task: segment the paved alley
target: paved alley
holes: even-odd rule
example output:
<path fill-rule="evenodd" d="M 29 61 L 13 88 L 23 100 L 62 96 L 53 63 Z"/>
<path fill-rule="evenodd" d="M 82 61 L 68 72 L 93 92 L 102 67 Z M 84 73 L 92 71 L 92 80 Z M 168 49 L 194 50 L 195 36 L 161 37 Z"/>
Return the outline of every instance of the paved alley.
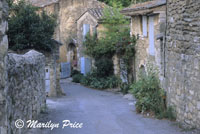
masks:
<path fill-rule="evenodd" d="M 133 103 L 123 98 L 121 94 L 103 91 L 96 90 L 87 88 L 80 85 L 64 82 L 66 83 L 62 83 L 62 87 L 68 96 L 57 99 L 52 98 L 47 100 L 48 108 L 48 112 L 46 120 L 47 121 L 51 120 L 54 123 L 60 123 L 61 126 L 52 130 L 44 130 L 40 133 L 51 134 L 183 134 L 187 133 L 182 131 L 174 123 L 167 120 L 160 120 L 148 118 L 145 118 L 141 115 L 136 113 Z M 66 127 L 62 129 L 62 120 L 69 120 L 73 123 L 75 122 L 79 123 L 83 123 L 83 128 L 72 128 Z"/>

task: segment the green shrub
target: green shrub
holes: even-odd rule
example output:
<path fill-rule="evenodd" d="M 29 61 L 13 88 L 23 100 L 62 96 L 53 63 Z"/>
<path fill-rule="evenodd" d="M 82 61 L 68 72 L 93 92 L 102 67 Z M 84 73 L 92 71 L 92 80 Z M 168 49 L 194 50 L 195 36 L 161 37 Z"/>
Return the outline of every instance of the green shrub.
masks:
<path fill-rule="evenodd" d="M 73 76 L 72 78 L 73 80 L 71 81 L 77 83 L 81 83 L 81 82 L 84 76 L 81 74 L 77 74 Z"/>
<path fill-rule="evenodd" d="M 175 112 L 173 107 L 169 106 L 168 108 L 167 106 L 167 109 L 159 115 L 156 117 L 160 119 L 165 118 L 172 120 L 176 120 L 176 117 Z"/>
<path fill-rule="evenodd" d="M 82 78 L 81 83 L 83 85 L 91 87 L 91 88 L 102 89 L 114 88 L 118 87 L 118 86 L 120 83 L 120 79 L 115 76 L 105 77 L 98 77 L 96 73 L 96 71 L 92 71 L 94 72 L 89 73 L 85 76 Z"/>
<path fill-rule="evenodd" d="M 113 76 L 108 77 L 106 81 L 107 81 L 107 87 L 110 88 L 114 88 L 118 87 L 121 83 L 121 79 L 113 75 Z"/>
<path fill-rule="evenodd" d="M 130 89 L 130 85 L 126 83 L 122 83 L 120 86 L 121 91 L 123 94 L 127 94 Z"/>
<path fill-rule="evenodd" d="M 81 74 L 80 71 L 76 70 L 72 70 L 71 75 L 72 76 L 79 74 Z"/>
<path fill-rule="evenodd" d="M 142 73 L 140 74 L 139 79 L 138 81 L 131 86 L 132 93 L 133 93 L 137 100 L 136 104 L 136 108 L 138 112 L 153 112 L 157 117 L 168 118 L 171 116 L 170 119 L 172 116 L 172 109 L 166 109 L 166 105 L 165 101 L 166 95 L 164 91 L 160 86 L 160 82 L 158 76 L 157 69 L 152 66 L 154 65 L 148 65 L 146 74 Z"/>
<path fill-rule="evenodd" d="M 94 78 L 93 73 L 88 73 L 86 76 L 85 75 L 81 81 L 81 84 L 86 86 L 90 86 L 90 84 L 93 80 L 94 81 L 95 76 Z"/>
<path fill-rule="evenodd" d="M 113 63 L 112 59 L 105 58 L 101 58 L 101 59 L 95 61 L 95 65 L 97 69 L 96 68 L 96 73 L 98 77 L 107 77 L 113 75 L 114 70 L 113 67 Z"/>

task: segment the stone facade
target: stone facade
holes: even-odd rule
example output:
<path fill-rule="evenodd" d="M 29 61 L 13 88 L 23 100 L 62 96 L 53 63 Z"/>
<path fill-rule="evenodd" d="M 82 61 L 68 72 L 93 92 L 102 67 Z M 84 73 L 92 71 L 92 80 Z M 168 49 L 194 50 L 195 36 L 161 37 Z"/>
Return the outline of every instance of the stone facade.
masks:
<path fill-rule="evenodd" d="M 81 17 L 77 19 L 77 44 L 76 44 L 78 64 L 78 70 L 80 70 L 81 58 L 82 57 L 88 57 L 88 56 L 84 54 L 84 49 L 85 49 L 83 45 L 84 39 L 86 35 L 86 32 L 84 36 L 83 32 L 84 34 L 84 26 L 85 24 L 89 26 L 88 32 L 92 35 L 96 33 L 99 39 L 101 33 L 104 29 L 103 25 L 100 23 L 99 22 L 99 18 L 100 20 L 103 14 L 103 9 L 101 8 L 93 8 L 88 10 L 83 14 L 82 13 Z M 93 12 L 94 13 L 96 13 L 98 17 L 94 16 Z M 92 61 L 93 64 L 91 65 L 94 65 L 94 58 Z"/>
<path fill-rule="evenodd" d="M 200 128 L 200 68 L 200 22 L 199 24 L 200 18 L 200 1 L 196 0 L 168 0 L 167 5 L 167 39 L 166 43 L 167 53 L 166 62 L 167 60 L 166 67 L 166 78 L 167 76 L 166 83 L 167 87 L 168 101 L 169 105 L 175 106 L 177 113 L 177 120 L 182 123 L 189 126 L 194 127 Z"/>
<path fill-rule="evenodd" d="M 5 134 L 7 130 L 6 127 L 7 116 L 6 115 L 7 111 L 6 110 L 6 95 L 5 91 L 8 89 L 7 80 L 7 61 L 7 57 L 8 41 L 6 33 L 8 26 L 6 19 L 7 15 L 7 11 L 8 7 L 6 1 L 7 0 L 1 0 L 0 3 L 0 32 L 1 36 L 0 41 L 0 134 Z"/>
<path fill-rule="evenodd" d="M 164 43 L 164 39 L 161 35 L 165 33 L 166 13 L 166 7 L 165 2 L 167 1 L 159 0 L 154 0 L 156 1 L 147 2 L 140 4 L 133 5 L 121 11 L 124 15 L 131 16 L 131 34 L 136 36 L 138 38 L 135 49 L 136 49 L 135 59 L 133 67 L 135 73 L 136 81 L 138 78 L 138 76 L 140 72 L 141 71 L 145 72 L 147 69 L 147 65 L 150 64 L 156 65 L 159 71 L 161 83 L 164 86 L 164 74 L 164 51 L 163 47 Z M 150 44 L 154 43 L 153 47 L 153 49 Z M 152 19 L 152 24 L 150 24 L 150 19 Z M 143 17 L 147 18 L 144 21 Z M 162 37 L 158 38 L 156 38 L 160 36 Z"/>
<path fill-rule="evenodd" d="M 45 108 L 46 104 L 45 82 L 45 71 L 44 73 L 45 67 L 45 59 L 44 55 L 35 51 L 30 51 L 24 55 L 19 55 L 11 53 L 8 54 L 8 62 L 7 66 L 8 78 L 8 89 L 6 92 L 7 96 L 6 94 L 7 104 L 5 117 L 7 114 L 7 125 L 8 131 L 6 132 L 9 134 L 22 134 L 26 133 L 27 129 L 25 126 L 23 129 L 17 129 L 15 126 L 15 122 L 17 119 L 21 119 L 25 122 L 28 120 L 32 119 L 36 119 L 39 114 L 40 114 L 41 110 Z M 2 134 L 6 134 L 6 133 L 2 133 Z"/>
<path fill-rule="evenodd" d="M 49 13 L 53 13 L 57 15 L 58 19 L 57 18 L 58 24 L 58 25 L 56 29 L 55 30 L 55 34 L 54 39 L 58 40 L 59 41 L 63 44 L 60 48 L 60 62 L 71 62 L 67 60 L 70 59 L 67 55 L 68 47 L 68 46 L 71 42 L 70 43 L 70 39 L 77 39 L 77 25 L 76 21 L 87 9 L 92 8 L 100 8 L 104 6 L 104 4 L 96 0 L 28 0 L 31 2 L 36 6 L 41 7 L 41 9 L 46 11 Z"/>

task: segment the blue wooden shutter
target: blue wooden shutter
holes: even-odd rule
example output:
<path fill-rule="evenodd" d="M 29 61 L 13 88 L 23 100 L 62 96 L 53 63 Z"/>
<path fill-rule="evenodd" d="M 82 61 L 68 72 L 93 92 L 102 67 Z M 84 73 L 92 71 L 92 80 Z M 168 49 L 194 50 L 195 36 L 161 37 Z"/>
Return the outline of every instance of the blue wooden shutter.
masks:
<path fill-rule="evenodd" d="M 150 17 L 149 18 L 149 54 L 151 55 L 155 55 L 155 50 L 154 37 L 154 17 L 152 16 Z"/>
<path fill-rule="evenodd" d="M 147 34 L 147 16 L 142 16 L 142 24 L 143 36 L 145 36 L 146 38 Z"/>
<path fill-rule="evenodd" d="M 88 24 L 83 24 L 83 41 L 85 41 L 85 38 L 88 33 L 89 31 L 90 33 L 90 25 Z"/>
<path fill-rule="evenodd" d="M 81 73 L 85 75 L 91 71 L 92 63 L 91 59 L 89 58 L 81 57 Z"/>

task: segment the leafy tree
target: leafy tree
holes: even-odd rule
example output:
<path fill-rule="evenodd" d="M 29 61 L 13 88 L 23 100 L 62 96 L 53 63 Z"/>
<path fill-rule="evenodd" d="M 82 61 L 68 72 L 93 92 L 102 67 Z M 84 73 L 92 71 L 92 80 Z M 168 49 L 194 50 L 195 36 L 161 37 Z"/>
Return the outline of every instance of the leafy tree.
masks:
<path fill-rule="evenodd" d="M 116 5 L 117 4 L 119 6 L 126 7 L 130 5 L 132 3 L 136 3 L 134 4 L 148 1 L 153 1 L 151 0 L 98 0 L 105 3 L 109 5 L 110 6 Z"/>
<path fill-rule="evenodd" d="M 123 5 L 121 6 L 126 7 L 130 5 L 132 0 L 98 0 L 105 3 L 111 6 L 113 6 L 113 4 Z"/>
<path fill-rule="evenodd" d="M 85 52 L 88 55 L 94 58 L 97 63 L 102 59 L 111 59 L 115 53 L 116 54 L 123 60 L 123 61 L 126 67 L 126 70 L 129 75 L 132 69 L 131 67 L 135 51 L 134 52 L 134 47 L 136 43 L 136 39 L 135 36 L 130 37 L 129 19 L 121 14 L 119 8 L 111 8 L 109 7 L 104 9 L 104 11 L 103 24 L 106 30 L 101 34 L 102 36 L 98 38 L 95 36 L 87 35 L 86 40 L 84 43 L 85 47 L 86 47 Z"/>
<path fill-rule="evenodd" d="M 15 51 L 18 50 L 29 49 L 33 49 L 47 51 L 51 51 L 54 47 L 54 45 L 51 39 L 54 33 L 54 30 L 56 26 L 56 20 L 55 16 L 51 15 L 49 16 L 44 12 L 40 13 L 39 15 L 38 8 L 24 2 L 25 1 L 20 1 L 16 4 L 11 4 L 8 22 L 9 26 L 8 34 L 9 44 L 9 48 Z"/>
<path fill-rule="evenodd" d="M 111 57 L 116 53 L 123 55 L 124 55 L 125 51 L 126 51 L 126 47 L 130 49 L 128 50 L 134 50 L 129 48 L 131 47 L 134 48 L 135 40 L 136 42 L 134 35 L 132 38 L 130 35 L 129 20 L 119 12 L 119 9 L 115 8 L 105 8 L 104 11 L 103 24 L 106 29 L 107 30 L 102 33 L 103 36 L 99 38 L 98 38 L 95 36 L 87 35 L 86 40 L 84 43 L 84 44 L 86 47 L 85 53 L 90 56 L 95 58 L 96 59 L 100 59 L 98 58 L 105 57 L 109 58 Z M 134 55 L 134 51 L 130 53 L 133 53 Z"/>

